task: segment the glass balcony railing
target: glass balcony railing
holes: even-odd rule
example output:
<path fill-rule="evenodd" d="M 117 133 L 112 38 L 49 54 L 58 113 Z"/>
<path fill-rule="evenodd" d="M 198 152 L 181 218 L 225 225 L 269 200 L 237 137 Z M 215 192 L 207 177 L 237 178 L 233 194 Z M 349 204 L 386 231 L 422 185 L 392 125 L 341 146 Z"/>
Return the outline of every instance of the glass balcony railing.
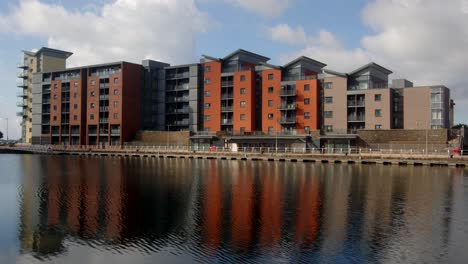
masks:
<path fill-rule="evenodd" d="M 364 122 L 365 120 L 365 116 L 363 115 L 352 115 L 348 116 L 348 121 L 355 122 Z"/>
<path fill-rule="evenodd" d="M 296 104 L 281 104 L 279 107 L 280 110 L 295 110 L 296 108 Z"/>
<path fill-rule="evenodd" d="M 364 100 L 360 101 L 354 101 L 350 100 L 352 101 L 348 101 L 348 107 L 363 107 L 365 106 L 365 102 Z"/>
<path fill-rule="evenodd" d="M 296 96 L 296 90 L 294 89 L 281 89 L 280 92 L 280 96 Z"/>
<path fill-rule="evenodd" d="M 233 106 L 222 106 L 221 109 L 222 112 L 232 112 L 233 110 Z"/>
<path fill-rule="evenodd" d="M 232 125 L 233 123 L 233 119 L 222 119 L 222 124 L 225 125 Z"/>

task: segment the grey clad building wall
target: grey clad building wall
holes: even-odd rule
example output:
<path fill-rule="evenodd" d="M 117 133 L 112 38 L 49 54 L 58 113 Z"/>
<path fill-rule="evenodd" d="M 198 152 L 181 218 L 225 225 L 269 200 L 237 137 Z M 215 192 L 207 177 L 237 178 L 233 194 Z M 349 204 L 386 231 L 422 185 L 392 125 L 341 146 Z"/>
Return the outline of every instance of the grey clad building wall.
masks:
<path fill-rule="evenodd" d="M 41 142 L 42 119 L 42 73 L 34 73 L 32 80 L 32 92 L 33 96 L 32 109 L 32 144 L 40 144 Z"/>

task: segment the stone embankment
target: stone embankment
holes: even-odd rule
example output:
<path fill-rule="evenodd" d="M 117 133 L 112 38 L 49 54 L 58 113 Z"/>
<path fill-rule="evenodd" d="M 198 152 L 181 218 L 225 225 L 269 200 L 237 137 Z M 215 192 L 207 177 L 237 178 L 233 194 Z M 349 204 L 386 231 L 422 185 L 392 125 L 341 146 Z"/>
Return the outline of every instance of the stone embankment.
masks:
<path fill-rule="evenodd" d="M 385 153 L 376 151 L 371 153 L 367 152 L 363 153 L 323 153 L 319 151 L 311 153 L 309 152 L 284 152 L 280 153 L 272 152 L 235 152 L 223 150 L 197 151 L 185 149 L 143 148 L 130 148 L 132 149 L 118 148 L 95 149 L 87 148 L 64 148 L 24 147 L 5 147 L 0 147 L 0 153 L 24 153 L 35 154 L 89 156 L 104 157 L 141 158 L 165 158 L 227 160 L 262 161 L 293 162 L 309 162 L 324 163 L 347 164 L 374 164 L 412 166 L 437 166 L 460 167 L 468 167 L 468 156 L 450 156 L 447 154 L 430 154 L 426 155 L 418 153 Z"/>

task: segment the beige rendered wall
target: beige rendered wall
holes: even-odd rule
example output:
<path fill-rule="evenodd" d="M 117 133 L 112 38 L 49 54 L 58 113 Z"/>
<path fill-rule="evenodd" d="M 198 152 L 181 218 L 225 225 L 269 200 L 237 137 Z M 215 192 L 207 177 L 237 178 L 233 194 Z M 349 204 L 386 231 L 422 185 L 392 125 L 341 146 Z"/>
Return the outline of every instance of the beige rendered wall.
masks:
<path fill-rule="evenodd" d="M 333 130 L 337 132 L 347 130 L 347 78 L 338 76 L 334 77 L 328 77 L 324 78 L 324 83 L 332 83 L 332 89 L 323 89 L 324 93 L 324 97 L 333 97 L 333 103 L 329 104 L 323 103 L 324 106 L 323 111 L 333 111 L 333 118 L 323 118 L 323 122 L 325 126 L 333 126 Z"/>
<path fill-rule="evenodd" d="M 404 129 L 431 129 L 431 87 L 414 87 L 412 88 L 406 88 L 403 90 L 404 110 Z"/>
<path fill-rule="evenodd" d="M 35 56 L 31 56 L 25 55 L 26 63 L 27 67 L 29 68 L 24 70 L 27 72 L 27 80 L 26 78 L 27 86 L 27 98 L 21 100 L 26 100 L 27 107 L 26 109 L 27 113 L 26 118 L 23 118 L 23 124 L 25 131 L 24 138 L 24 142 L 27 143 L 31 143 L 32 137 L 32 79 L 33 73 L 37 73 L 37 59 Z"/>
<path fill-rule="evenodd" d="M 365 120 L 366 124 L 365 125 L 366 129 L 375 129 L 375 125 L 381 125 L 381 129 L 390 129 L 392 117 L 391 112 L 391 103 L 392 101 L 390 89 L 370 89 L 365 92 Z M 381 112 L 381 116 L 379 117 L 375 116 L 375 110 L 380 108 Z M 375 95 L 381 94 L 381 101 L 375 101 Z"/>

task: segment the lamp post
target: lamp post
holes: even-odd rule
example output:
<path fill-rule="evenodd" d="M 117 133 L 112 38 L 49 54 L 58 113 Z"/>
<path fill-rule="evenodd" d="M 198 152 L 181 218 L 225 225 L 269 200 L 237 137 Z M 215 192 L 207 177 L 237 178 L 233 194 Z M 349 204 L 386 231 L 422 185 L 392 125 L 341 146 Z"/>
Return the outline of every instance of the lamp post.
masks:
<path fill-rule="evenodd" d="M 8 141 L 9 140 L 8 129 L 8 118 L 6 118 L 0 117 L 0 119 L 5 119 L 6 121 L 6 140 Z"/>

